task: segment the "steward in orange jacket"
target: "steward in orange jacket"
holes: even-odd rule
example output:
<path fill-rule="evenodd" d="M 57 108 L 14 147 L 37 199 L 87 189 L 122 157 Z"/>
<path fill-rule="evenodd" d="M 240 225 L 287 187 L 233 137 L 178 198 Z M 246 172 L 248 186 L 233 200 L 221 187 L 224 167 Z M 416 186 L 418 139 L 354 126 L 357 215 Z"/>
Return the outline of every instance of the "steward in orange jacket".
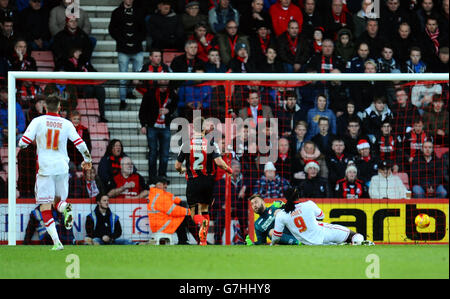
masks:
<path fill-rule="evenodd" d="M 190 210 L 179 205 L 181 201 L 181 199 L 168 192 L 158 188 L 152 187 L 149 194 L 149 201 L 147 206 L 148 210 L 149 225 L 152 233 L 160 233 L 173 234 L 184 220 L 186 216 L 190 215 Z"/>

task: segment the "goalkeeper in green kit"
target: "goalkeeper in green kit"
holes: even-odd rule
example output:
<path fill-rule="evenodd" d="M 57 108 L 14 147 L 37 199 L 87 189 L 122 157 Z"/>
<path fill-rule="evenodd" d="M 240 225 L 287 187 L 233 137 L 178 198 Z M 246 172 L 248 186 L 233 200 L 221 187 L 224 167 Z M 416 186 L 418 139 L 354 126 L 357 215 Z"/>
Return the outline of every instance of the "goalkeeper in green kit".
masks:
<path fill-rule="evenodd" d="M 284 204 L 282 201 L 275 201 L 270 207 L 266 207 L 264 200 L 259 194 L 253 194 L 249 199 L 252 208 L 254 212 L 259 215 L 259 218 L 255 221 L 254 225 L 257 241 L 253 243 L 248 235 L 246 237 L 246 245 L 259 245 L 266 244 L 267 237 L 271 240 L 274 227 L 275 220 L 275 216 L 279 210 L 283 208 Z M 278 244 L 283 245 L 301 245 L 297 239 L 287 230 L 285 230 Z"/>

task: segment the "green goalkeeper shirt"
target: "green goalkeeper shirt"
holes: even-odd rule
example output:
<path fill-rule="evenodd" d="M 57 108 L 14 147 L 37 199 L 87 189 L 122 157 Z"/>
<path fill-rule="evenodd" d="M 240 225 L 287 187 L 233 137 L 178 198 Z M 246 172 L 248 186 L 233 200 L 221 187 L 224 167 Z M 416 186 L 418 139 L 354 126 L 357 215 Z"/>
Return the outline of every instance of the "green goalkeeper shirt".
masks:
<path fill-rule="evenodd" d="M 266 208 L 262 215 L 259 215 L 259 218 L 255 221 L 254 226 L 255 231 L 256 235 L 256 242 L 253 244 L 258 245 L 265 244 L 268 236 L 270 240 L 269 231 L 274 228 L 275 220 L 275 210 L 280 209 L 285 205 L 282 201 L 275 201 L 270 207 Z M 285 233 L 287 232 L 282 232 Z"/>

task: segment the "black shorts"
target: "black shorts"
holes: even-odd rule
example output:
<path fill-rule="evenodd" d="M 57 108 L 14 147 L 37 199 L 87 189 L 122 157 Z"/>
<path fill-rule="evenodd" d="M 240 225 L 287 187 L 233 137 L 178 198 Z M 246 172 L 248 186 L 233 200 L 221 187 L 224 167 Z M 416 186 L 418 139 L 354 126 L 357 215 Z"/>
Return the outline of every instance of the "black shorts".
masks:
<path fill-rule="evenodd" d="M 213 199 L 213 194 L 215 181 L 215 177 L 211 176 L 200 176 L 193 179 L 189 179 L 187 182 L 186 194 L 188 206 L 192 206 L 198 203 L 205 204 L 211 204 Z"/>

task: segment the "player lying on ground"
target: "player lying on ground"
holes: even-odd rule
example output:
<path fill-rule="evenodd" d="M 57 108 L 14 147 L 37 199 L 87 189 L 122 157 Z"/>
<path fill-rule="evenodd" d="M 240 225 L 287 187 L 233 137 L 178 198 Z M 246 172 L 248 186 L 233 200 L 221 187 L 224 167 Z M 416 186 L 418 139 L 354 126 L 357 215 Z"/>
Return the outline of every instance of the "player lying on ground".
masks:
<path fill-rule="evenodd" d="M 284 230 L 286 227 L 298 241 L 305 245 L 336 245 L 340 244 L 365 245 L 374 245 L 374 243 L 368 240 L 364 240 L 363 235 L 352 231 L 344 226 L 320 222 L 324 217 L 324 213 L 314 202 L 310 200 L 302 202 L 299 199 L 298 189 L 288 189 L 285 193 L 287 202 L 283 210 L 279 211 L 275 219 L 275 223 L 271 246 L 279 243 L 283 235 Z"/>
<path fill-rule="evenodd" d="M 67 140 L 70 139 L 83 156 L 84 160 L 81 165 L 83 169 L 90 169 L 92 166 L 92 160 L 88 149 L 85 143 L 77 132 L 72 122 L 59 116 L 60 104 L 60 98 L 56 96 L 49 96 L 46 100 L 46 106 L 47 114 L 33 119 L 24 134 L 19 143 L 19 147 L 25 148 L 30 144 L 35 141 L 37 146 L 38 166 L 38 171 L 35 184 L 36 202 L 41 205 L 40 209 L 45 226 L 54 243 L 52 250 L 62 250 L 63 246 L 59 238 L 51 211 L 52 204 L 59 212 L 64 214 L 64 224 L 67 229 L 71 229 L 73 224 L 72 208 L 70 204 L 66 202 L 69 186 L 69 158 L 67 152 Z"/>
<path fill-rule="evenodd" d="M 200 245 L 207 245 L 207 236 L 209 225 L 209 207 L 212 203 L 215 180 L 216 166 L 226 171 L 228 174 L 232 174 L 232 170 L 221 157 L 220 150 L 217 144 L 212 139 L 209 143 L 205 136 L 204 121 L 202 117 L 202 120 L 194 119 L 193 131 L 193 135 L 189 143 L 182 144 L 180 152 L 175 163 L 175 169 L 181 174 L 186 173 L 187 184 L 186 191 L 187 202 L 191 211 L 191 216 L 194 222 L 199 228 Z M 186 167 L 183 167 L 183 162 L 186 162 Z"/>
<path fill-rule="evenodd" d="M 266 244 L 267 238 L 272 239 L 274 228 L 275 218 L 278 212 L 282 210 L 285 204 L 281 201 L 275 201 L 270 207 L 266 207 L 264 199 L 258 194 L 254 194 L 248 199 L 254 212 L 259 215 L 259 218 L 255 221 L 254 226 L 256 237 L 256 241 L 253 243 L 248 235 L 246 237 L 246 241 L 247 245 L 257 245 Z M 299 241 L 291 234 L 287 228 L 283 232 L 283 234 L 278 244 L 295 245 L 299 245 Z"/>

